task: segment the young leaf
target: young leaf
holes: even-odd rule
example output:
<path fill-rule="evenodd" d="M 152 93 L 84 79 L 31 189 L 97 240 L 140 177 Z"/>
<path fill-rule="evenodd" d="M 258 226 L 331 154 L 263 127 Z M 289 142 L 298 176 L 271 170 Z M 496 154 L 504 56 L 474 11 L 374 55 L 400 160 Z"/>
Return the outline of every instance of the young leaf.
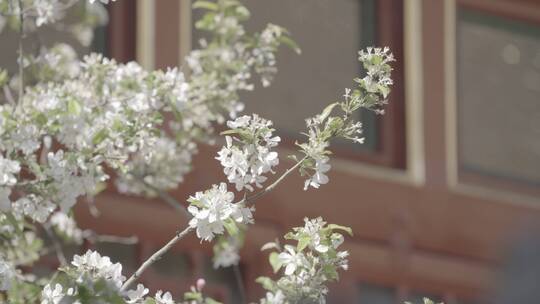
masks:
<path fill-rule="evenodd" d="M 193 9 L 205 9 L 215 11 L 217 11 L 219 8 L 217 4 L 209 1 L 197 1 L 192 5 Z"/>
<path fill-rule="evenodd" d="M 279 258 L 279 254 L 276 252 L 271 252 L 269 256 L 269 261 L 273 269 L 274 273 L 277 273 L 282 266 L 282 264 L 283 264 Z"/>
<path fill-rule="evenodd" d="M 351 237 L 353 234 L 352 229 L 348 227 L 335 224 L 328 224 L 330 225 L 326 226 L 332 230 L 341 230 L 347 232 Z"/>

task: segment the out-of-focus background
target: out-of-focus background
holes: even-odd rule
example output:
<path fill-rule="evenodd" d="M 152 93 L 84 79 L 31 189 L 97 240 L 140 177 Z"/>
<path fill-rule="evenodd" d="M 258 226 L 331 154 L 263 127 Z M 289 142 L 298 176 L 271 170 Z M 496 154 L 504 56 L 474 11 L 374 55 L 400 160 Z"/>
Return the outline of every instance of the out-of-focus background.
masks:
<path fill-rule="evenodd" d="M 248 28 L 255 30 L 270 22 L 287 27 L 304 52 L 299 56 L 288 50 L 280 51 L 278 58 L 279 72 L 273 86 L 243 96 L 247 113 L 254 112 L 274 121 L 284 141 L 282 156 L 292 149 L 296 134 L 304 128 L 304 118 L 312 116 L 343 93 L 360 70 L 356 51 L 367 46 L 389 46 L 397 58 L 393 75 L 395 83 L 386 115 L 377 117 L 370 113 L 361 113 L 366 131 L 366 143 L 361 147 L 337 143 L 329 183 L 318 190 L 302 191 L 302 179 L 294 177 L 257 203 L 256 225 L 250 228 L 242 255 L 241 269 L 249 298 L 254 299 L 263 292 L 253 280 L 272 271 L 260 246 L 302 223 L 303 217 L 323 216 L 327 221 L 353 227 L 355 236 L 347 239 L 345 245 L 350 252 L 350 268 L 331 289 L 329 303 L 391 304 L 406 300 L 417 302 L 424 296 L 451 304 L 496 303 L 539 303 L 540 297 L 533 297 L 540 284 L 540 115 L 540 0 L 244 0 L 253 15 Z M 135 60 L 148 69 L 180 66 L 184 55 L 197 44 L 200 34 L 192 28 L 198 12 L 191 12 L 189 0 L 120 0 L 108 6 L 110 17 L 109 25 L 98 30 L 93 49 L 124 62 Z M 95 199 L 101 214 L 95 219 L 84 204 L 78 207 L 77 217 L 82 225 L 104 233 L 140 237 L 138 245 L 108 245 L 97 248 L 104 254 L 123 261 L 129 273 L 188 221 L 162 201 L 122 196 L 110 190 Z M 211 246 L 192 237 L 183 242 L 145 274 L 143 280 L 147 286 L 181 292 L 201 276 L 207 279 L 209 292 L 225 302 L 236 303 L 238 294 L 232 270 L 214 271 L 211 264 Z M 202 147 L 186 182 L 172 194 L 179 200 L 224 179 L 218 162 L 213 160 L 217 147 Z M 13 38 L 2 35 L 0 53 L 15 55 Z M 290 164 L 282 158 L 282 169 Z M 15 61 L 2 55 L 2 61 Z"/>

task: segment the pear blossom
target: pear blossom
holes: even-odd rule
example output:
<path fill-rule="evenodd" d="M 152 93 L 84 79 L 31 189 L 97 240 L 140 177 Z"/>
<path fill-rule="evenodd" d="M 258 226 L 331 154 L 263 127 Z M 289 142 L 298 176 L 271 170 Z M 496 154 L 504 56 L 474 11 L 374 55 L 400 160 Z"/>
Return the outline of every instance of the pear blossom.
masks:
<path fill-rule="evenodd" d="M 216 159 L 220 161 L 229 182 L 234 183 L 237 191 L 239 191 L 245 188 L 251 191 L 255 190 L 252 185 L 261 188 L 267 177 L 263 174 L 275 172 L 271 169 L 279 164 L 278 153 L 271 150 L 277 146 L 280 141 L 278 136 L 273 136 L 272 122 L 259 117 L 255 114 L 251 116 L 243 116 L 231 121 L 226 122 L 231 131 L 232 136 L 226 136 L 226 144 L 218 153 Z"/>
<path fill-rule="evenodd" d="M 89 250 L 83 255 L 75 255 L 71 263 L 81 275 L 87 274 L 94 279 L 101 278 L 112 284 L 118 288 L 120 288 L 125 280 L 125 278 L 122 274 L 122 265 L 119 263 L 112 263 L 109 257 L 102 256 L 97 252 Z"/>
<path fill-rule="evenodd" d="M 74 219 L 66 214 L 60 211 L 54 213 L 51 217 L 49 221 L 52 226 L 58 231 L 71 240 L 77 243 L 81 243 L 83 240 L 83 231 L 77 227 L 77 225 Z"/>
<path fill-rule="evenodd" d="M 155 298 L 156 304 L 175 304 L 175 303 L 170 292 L 168 292 L 162 293 L 164 292 L 160 290 L 155 294 Z"/>
<path fill-rule="evenodd" d="M 11 193 L 11 189 L 10 188 L 0 187 L 0 212 L 6 212 L 10 210 L 11 208 L 11 202 L 9 197 Z"/>
<path fill-rule="evenodd" d="M 56 18 L 55 5 L 59 4 L 57 0 L 34 0 L 34 8 L 37 14 L 36 23 L 38 27 L 48 23 L 54 22 Z"/>
<path fill-rule="evenodd" d="M 9 264 L 3 259 L 1 255 L 0 256 L 0 291 L 5 291 L 11 288 L 11 281 L 12 281 L 15 275 L 15 273 L 11 265 Z"/>
<path fill-rule="evenodd" d="M 249 223 L 253 222 L 251 209 L 238 204 L 233 204 L 234 196 L 232 192 L 227 191 L 227 186 L 224 182 L 219 185 L 213 185 L 211 189 L 203 192 L 198 192 L 187 200 L 192 204 L 188 207 L 188 211 L 194 216 L 189 223 L 190 227 L 196 228 L 196 234 L 201 240 L 210 241 L 217 235 L 224 233 L 225 222 L 229 220 L 239 223 Z"/>
<path fill-rule="evenodd" d="M 328 176 L 325 174 L 330 170 L 331 166 L 328 162 L 329 158 L 325 156 L 315 159 L 315 163 L 314 174 L 310 178 L 305 181 L 304 190 L 307 190 L 309 186 L 315 188 L 319 188 L 319 186 L 323 184 L 327 184 L 329 180 Z"/>
<path fill-rule="evenodd" d="M 285 296 L 281 290 L 277 290 L 275 293 L 269 292 L 266 293 L 266 297 L 263 299 L 261 301 L 262 304 L 284 304 L 286 303 L 285 299 L 286 300 Z"/>
<path fill-rule="evenodd" d="M 16 174 L 18 174 L 21 168 L 19 162 L 5 158 L 1 153 L 0 156 L 0 186 L 11 186 L 15 185 L 17 181 Z"/>
<path fill-rule="evenodd" d="M 138 303 L 143 300 L 145 295 L 149 294 L 149 289 L 145 288 L 143 284 L 138 284 L 136 290 L 130 290 L 125 293 L 128 298 L 129 299 L 125 301 L 129 304 Z"/>
<path fill-rule="evenodd" d="M 66 293 L 64 293 L 62 285 L 58 283 L 56 283 L 53 288 L 50 284 L 46 285 L 42 291 L 42 299 L 41 304 L 60 304 L 66 296 Z M 72 293 L 72 290 L 70 290 L 70 293 Z"/>
<path fill-rule="evenodd" d="M 239 249 L 234 243 L 230 242 L 223 242 L 222 246 L 220 246 L 219 250 L 215 251 L 213 259 L 213 265 L 214 269 L 223 268 L 229 267 L 238 264 L 240 260 Z"/>
<path fill-rule="evenodd" d="M 285 245 L 285 251 L 279 254 L 278 258 L 279 258 L 281 262 L 285 265 L 285 275 L 291 275 L 300 267 L 306 264 L 307 261 L 303 254 L 295 251 L 294 247 L 289 245 Z"/>
<path fill-rule="evenodd" d="M 15 201 L 12 205 L 13 213 L 19 218 L 26 216 L 30 218 L 39 223 L 44 223 L 48 218 L 52 212 L 56 209 L 56 205 L 55 205 L 48 200 L 36 195 L 30 194 Z"/>

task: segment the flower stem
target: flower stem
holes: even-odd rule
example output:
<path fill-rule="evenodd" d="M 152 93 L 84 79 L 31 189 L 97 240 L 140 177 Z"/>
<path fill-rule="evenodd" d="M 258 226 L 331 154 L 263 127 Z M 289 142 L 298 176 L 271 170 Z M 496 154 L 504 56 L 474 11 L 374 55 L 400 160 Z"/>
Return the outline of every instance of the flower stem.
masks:
<path fill-rule="evenodd" d="M 299 161 L 293 166 L 290 168 L 274 182 L 261 191 L 257 193 L 242 200 L 241 202 L 253 202 L 260 197 L 267 193 L 271 191 L 280 183 L 291 173 L 297 169 L 308 157 L 306 154 L 300 161 Z"/>

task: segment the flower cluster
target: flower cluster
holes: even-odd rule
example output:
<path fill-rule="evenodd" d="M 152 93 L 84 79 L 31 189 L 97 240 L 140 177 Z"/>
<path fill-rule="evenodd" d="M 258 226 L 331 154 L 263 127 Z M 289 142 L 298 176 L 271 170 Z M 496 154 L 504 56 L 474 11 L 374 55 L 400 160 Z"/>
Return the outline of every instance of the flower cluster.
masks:
<path fill-rule="evenodd" d="M 103 256 L 96 252 L 88 250 L 83 256 L 75 255 L 71 264 L 75 267 L 74 269 L 79 275 L 79 280 L 84 280 L 84 276 L 89 276 L 94 280 L 98 278 L 103 279 L 108 282 L 117 287 L 120 288 L 125 278 L 122 274 L 122 265 L 119 263 L 112 263 L 109 257 Z"/>
<path fill-rule="evenodd" d="M 245 226 L 239 226 L 239 232 L 233 235 L 221 235 L 215 243 L 213 247 L 214 256 L 213 257 L 213 267 L 216 269 L 221 268 L 225 268 L 236 265 L 240 262 L 240 257 L 239 250 L 241 249 L 244 240 L 246 227 Z"/>
<path fill-rule="evenodd" d="M 347 258 L 349 252 L 337 250 L 343 242 L 344 238 L 340 231 L 351 233 L 350 228 L 332 224 L 328 224 L 320 218 L 310 220 L 305 218 L 305 226 L 295 228 L 289 233 L 284 238 L 296 241 L 296 245 L 284 245 L 283 250 L 278 243 L 270 243 L 264 246 L 263 249 L 277 249 L 279 252 L 273 252 L 268 256 L 275 273 L 284 267 L 284 275 L 276 281 L 266 277 L 262 277 L 257 280 L 268 292 L 265 299 L 260 300 L 263 304 L 308 303 L 325 303 L 325 296 L 328 290 L 326 286 L 327 283 L 338 279 L 338 269 L 348 269 Z"/>
<path fill-rule="evenodd" d="M 10 264 L 8 264 L 0 255 L 0 291 L 4 291 L 9 289 L 11 285 L 11 281 L 13 280 L 14 276 L 14 270 Z"/>
<path fill-rule="evenodd" d="M 271 171 L 273 174 L 272 168 L 279 163 L 278 153 L 271 149 L 276 147 L 281 139 L 277 136 L 273 136 L 272 122 L 264 119 L 255 114 L 251 116 L 243 116 L 226 123 L 230 130 L 223 132 L 226 136 L 226 145 L 218 153 L 216 159 L 220 161 L 229 182 L 234 183 L 237 191 L 240 191 L 245 188 L 251 191 L 255 190 L 252 185 L 262 188 L 262 183 L 268 178 L 263 175 Z"/>
<path fill-rule="evenodd" d="M 58 234 L 63 236 L 69 240 L 74 242 L 78 244 L 82 243 L 84 235 L 82 230 L 78 228 L 76 223 L 74 219 L 66 214 L 60 211 L 53 214 L 50 219 L 50 223 L 54 228 Z"/>
<path fill-rule="evenodd" d="M 11 160 L 5 158 L 0 153 L 0 211 L 7 211 L 10 209 L 11 205 L 9 198 L 11 191 L 10 187 L 14 186 L 17 182 L 16 176 L 20 171 L 20 165 L 18 161 Z"/>
<path fill-rule="evenodd" d="M 26 265 L 38 259 L 43 244 L 30 227 L 37 222 L 70 240 L 80 243 L 85 234 L 67 214 L 80 197 L 91 197 L 103 189 L 112 172 L 116 175 L 115 181 L 120 192 L 149 195 L 177 187 L 191 167 L 191 161 L 199 142 L 211 142 L 215 124 L 224 122 L 243 109 L 238 92 L 253 89 L 252 75 L 259 73 L 266 87 L 275 73 L 275 54 L 282 43 L 294 46 L 286 31 L 272 24 L 261 33 L 247 34 L 242 24 L 250 14 L 239 1 L 219 1 L 214 2 L 196 2 L 195 7 L 207 9 L 197 27 L 207 33 L 207 39 L 200 42 L 201 49 L 192 51 L 186 59 L 188 74 L 176 68 L 163 71 L 146 71 L 135 62 L 123 64 L 94 53 L 79 59 L 71 45 L 46 43 L 36 46 L 34 54 L 23 48 L 20 54 L 21 73 L 12 75 L 6 70 L 0 70 L 0 84 L 5 94 L 0 99 L 0 226 L 2 257 L 14 267 Z M 74 35 L 81 44 L 88 46 L 92 39 L 93 27 L 107 22 L 106 11 L 102 5 L 110 1 L 21 0 L 0 2 L 0 28 L 18 32 L 20 36 L 39 35 L 42 27 L 59 28 Z M 210 190 L 203 196 L 201 205 L 194 204 L 190 211 L 196 213 L 197 231 L 207 240 L 226 229 L 230 232 L 252 221 L 252 210 L 241 204 L 234 204 L 216 190 Z M 252 170 L 261 176 L 277 163 L 277 154 L 260 150 L 263 165 L 254 165 Z M 62 295 L 73 296 L 80 292 L 76 285 L 67 288 L 49 285 L 45 293 L 56 299 Z M 72 14 L 80 20 L 63 24 L 63 18 Z M 167 302 L 167 295 L 155 296 L 158 301 Z M 95 278 L 107 283 L 107 278 Z M 256 184 L 263 181 L 257 176 Z"/>
<path fill-rule="evenodd" d="M 196 286 L 192 286 L 190 290 L 184 294 L 184 302 L 178 302 L 174 300 L 171 293 L 158 290 L 154 296 L 149 296 L 149 289 L 139 283 L 135 289 L 124 291 L 120 289 L 125 279 L 122 275 L 122 267 L 120 263 L 112 263 L 110 258 L 93 251 L 89 251 L 81 256 L 75 255 L 69 267 L 62 268 L 61 272 L 54 281 L 45 285 L 41 291 L 41 304 L 75 303 L 103 303 L 154 304 L 218 304 L 220 303 L 201 294 L 205 284 L 203 279 L 198 280 Z M 9 274 L 8 268 L 4 268 L 0 260 L 0 290 Z"/>
<path fill-rule="evenodd" d="M 331 104 L 325 108 L 321 114 L 306 120 L 308 130 L 307 134 L 308 142 L 299 144 L 302 153 L 306 156 L 300 167 L 301 174 L 308 177 L 305 183 L 305 191 L 310 186 L 316 188 L 328 182 L 328 178 L 326 174 L 330 169 L 328 154 L 332 153 L 328 149 L 331 139 L 341 138 L 357 143 L 363 143 L 364 138 L 360 136 L 363 132 L 361 123 L 353 119 L 353 113 L 361 108 L 372 110 L 379 114 L 384 114 L 382 107 L 387 103 L 386 99 L 391 89 L 392 81 L 390 77 L 392 69 L 390 64 L 394 59 L 388 48 L 368 48 L 367 51 L 359 51 L 359 58 L 368 74 L 363 78 L 356 78 L 357 88 L 353 90 L 346 88 L 342 101 Z M 332 115 L 335 109 L 340 109 L 343 114 L 336 116 Z"/>
<path fill-rule="evenodd" d="M 20 1 L 9 0 L 0 2 L 0 33 L 6 26 L 16 31 L 21 29 L 20 16 L 24 19 L 23 31 L 28 32 L 34 32 L 46 26 L 51 26 L 61 24 L 63 32 L 71 34 L 84 46 L 89 46 L 93 38 L 93 28 L 100 25 L 104 25 L 107 21 L 107 15 L 106 10 L 102 4 L 107 4 L 108 0 L 100 0 L 101 3 L 91 0 L 82 2 L 66 0 L 26 0 Z M 70 22 L 60 23 L 70 12 L 81 15 L 81 13 L 86 15 L 85 18 L 81 18 Z"/>
<path fill-rule="evenodd" d="M 213 239 L 215 235 L 223 234 L 225 229 L 231 230 L 236 229 L 236 223 L 248 224 L 253 222 L 252 209 L 240 203 L 233 203 L 234 193 L 227 191 L 227 186 L 224 182 L 219 185 L 213 185 L 212 188 L 203 192 L 198 192 L 187 200 L 191 203 L 187 210 L 194 216 L 189 223 L 191 227 L 196 228 L 196 233 L 199 238 L 203 240 L 209 241 Z"/>

